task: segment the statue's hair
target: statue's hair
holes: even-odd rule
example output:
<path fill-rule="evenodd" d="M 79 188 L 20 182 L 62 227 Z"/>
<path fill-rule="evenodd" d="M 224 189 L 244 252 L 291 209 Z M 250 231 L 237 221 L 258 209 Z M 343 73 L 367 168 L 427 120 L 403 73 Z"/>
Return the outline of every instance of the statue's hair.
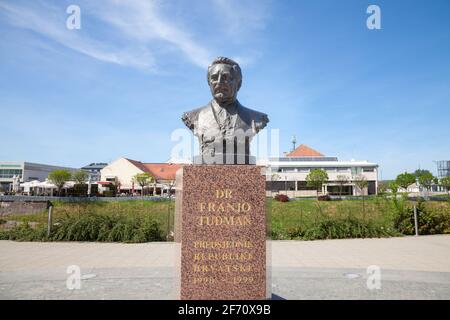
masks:
<path fill-rule="evenodd" d="M 213 60 L 211 64 L 208 67 L 207 78 L 208 84 L 210 84 L 210 80 L 209 76 L 211 68 L 215 65 L 218 64 L 224 64 L 231 65 L 236 77 L 237 77 L 238 85 L 238 90 L 240 89 L 242 82 L 242 74 L 241 69 L 238 63 L 233 60 L 229 58 L 223 57 L 217 57 L 217 58 Z"/>

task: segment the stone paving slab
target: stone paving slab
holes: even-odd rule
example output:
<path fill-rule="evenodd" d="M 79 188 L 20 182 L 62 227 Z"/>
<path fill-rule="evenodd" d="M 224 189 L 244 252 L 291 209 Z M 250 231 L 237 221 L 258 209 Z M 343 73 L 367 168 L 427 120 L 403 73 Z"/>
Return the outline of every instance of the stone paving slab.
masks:
<path fill-rule="evenodd" d="M 272 241 L 272 266 L 290 267 L 349 268 L 366 268 L 370 265 L 377 265 L 382 268 L 398 270 L 450 272 L 450 235 L 429 236 L 371 239 L 352 239 L 309 241 Z"/>
<path fill-rule="evenodd" d="M 381 270 L 381 288 L 370 290 L 367 286 L 367 275 L 365 269 L 351 269 L 291 268 L 280 268 L 274 267 L 272 273 L 272 293 L 282 299 L 427 299 L 450 299 L 450 273 L 386 270 Z M 94 299 L 98 300 L 111 299 L 150 299 L 154 300 L 167 299 L 176 299 L 174 268 L 165 267 L 161 268 L 132 268 L 90 269 L 82 270 L 82 274 L 91 276 L 81 281 L 81 289 L 67 290 L 65 270 L 49 270 L 37 272 L 2 272 L 0 278 L 0 299 L 78 299 Z"/>
<path fill-rule="evenodd" d="M 320 241 L 270 241 L 272 266 L 271 271 L 273 294 L 284 299 L 450 299 L 450 236 L 433 236 L 374 239 L 328 240 Z M 152 243 L 138 244 L 59 242 L 52 243 L 0 241 L 0 299 L 176 299 L 176 262 L 179 257 L 180 245 L 173 243 Z M 67 269 L 71 265 L 79 265 L 83 277 L 81 290 L 69 290 L 66 285 Z M 378 265 L 381 271 L 381 290 L 369 290 L 366 283 L 368 275 L 366 268 L 370 265 Z"/>

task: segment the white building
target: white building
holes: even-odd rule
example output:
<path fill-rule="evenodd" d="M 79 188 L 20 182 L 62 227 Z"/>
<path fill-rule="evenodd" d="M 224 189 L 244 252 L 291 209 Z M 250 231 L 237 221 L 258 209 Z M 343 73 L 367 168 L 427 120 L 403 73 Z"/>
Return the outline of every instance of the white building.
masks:
<path fill-rule="evenodd" d="M 101 170 L 101 180 L 98 184 L 105 187 L 114 183 L 118 184 L 119 192 L 132 193 L 137 190 L 142 190 L 141 186 L 133 182 L 133 177 L 137 174 L 148 173 L 155 178 L 156 184 L 149 185 L 149 193 L 153 195 L 161 195 L 169 190 L 173 191 L 172 189 L 174 185 L 176 172 L 181 166 L 180 164 L 170 163 L 142 163 L 142 162 L 121 157 L 110 163 Z"/>
<path fill-rule="evenodd" d="M 88 172 L 89 176 L 89 180 L 93 183 L 97 182 L 101 180 L 101 170 L 108 165 L 106 164 L 108 163 L 89 163 L 91 164 L 85 166 L 80 169 Z"/>
<path fill-rule="evenodd" d="M 28 182 L 34 180 L 45 181 L 47 178 L 49 173 L 55 170 L 66 170 L 70 172 L 76 171 L 78 169 L 65 167 L 42 164 L 33 163 L 27 162 L 0 162 L 0 192 L 9 192 L 13 190 L 13 185 L 15 177 L 18 183 Z"/>
<path fill-rule="evenodd" d="M 277 158 L 271 158 L 267 161 L 260 161 L 258 164 L 267 166 L 271 171 L 272 182 L 268 184 L 267 189 L 272 191 L 272 193 L 279 193 L 286 194 L 290 197 L 315 196 L 319 193 L 314 188 L 307 186 L 306 177 L 313 169 L 322 169 L 326 171 L 329 179 L 322 187 L 321 193 L 333 195 L 369 195 L 377 193 L 378 181 L 378 165 L 365 161 L 341 161 L 334 157 L 328 157 L 305 145 L 301 145 L 297 148 L 283 157 Z M 368 186 L 362 190 L 357 187 L 355 180 L 361 177 L 368 181 Z"/>

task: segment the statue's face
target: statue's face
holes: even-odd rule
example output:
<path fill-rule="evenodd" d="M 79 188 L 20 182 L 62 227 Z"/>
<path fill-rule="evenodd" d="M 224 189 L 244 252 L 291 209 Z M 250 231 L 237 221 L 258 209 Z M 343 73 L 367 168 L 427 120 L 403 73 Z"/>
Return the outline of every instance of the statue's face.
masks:
<path fill-rule="evenodd" d="M 239 89 L 239 85 L 238 80 L 235 76 L 235 72 L 232 66 L 227 64 L 214 64 L 210 70 L 209 77 L 209 83 L 212 95 L 217 102 L 222 103 L 231 103 L 235 101 L 237 96 L 237 93 Z"/>

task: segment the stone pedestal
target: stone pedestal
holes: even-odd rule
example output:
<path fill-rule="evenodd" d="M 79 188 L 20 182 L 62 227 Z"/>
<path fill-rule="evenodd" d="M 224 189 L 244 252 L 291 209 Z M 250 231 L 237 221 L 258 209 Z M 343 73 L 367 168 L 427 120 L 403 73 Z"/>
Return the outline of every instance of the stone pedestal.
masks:
<path fill-rule="evenodd" d="M 264 168 L 251 165 L 187 165 L 177 173 L 177 189 L 175 241 L 181 242 L 181 278 L 180 299 L 209 299 L 220 300 L 243 299 L 266 299 L 268 295 L 266 256 L 266 208 Z"/>

